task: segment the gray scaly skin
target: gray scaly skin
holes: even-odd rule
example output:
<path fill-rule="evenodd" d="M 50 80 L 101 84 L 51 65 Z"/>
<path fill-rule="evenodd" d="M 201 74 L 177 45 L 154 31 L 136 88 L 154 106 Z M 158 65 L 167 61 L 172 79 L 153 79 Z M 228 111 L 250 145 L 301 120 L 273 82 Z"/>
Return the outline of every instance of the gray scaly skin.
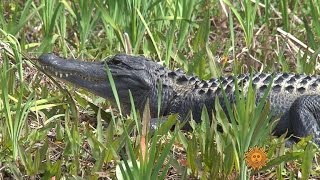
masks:
<path fill-rule="evenodd" d="M 42 69 L 48 73 L 73 84 L 86 89 L 95 94 L 115 102 L 114 97 L 105 71 L 106 63 L 111 72 L 116 85 L 123 110 L 128 113 L 131 107 L 128 89 L 132 93 L 136 106 L 141 112 L 148 97 L 150 102 L 151 117 L 157 117 L 158 88 L 162 89 L 161 111 L 159 115 L 164 116 L 177 113 L 180 115 L 180 119 L 184 119 L 191 110 L 196 123 L 200 121 L 201 111 L 205 104 L 210 113 L 214 106 L 215 98 L 220 98 L 220 102 L 223 106 L 223 98 L 220 83 L 231 101 L 235 90 L 234 85 L 235 81 L 232 76 L 222 77 L 205 81 L 200 79 L 195 76 L 189 76 L 180 71 L 172 71 L 142 56 L 116 55 L 102 62 L 87 62 L 71 59 L 67 60 L 51 54 L 46 54 L 39 57 L 39 63 Z M 273 113 L 281 118 L 274 130 L 274 135 L 280 135 L 287 132 L 299 137 L 304 137 L 311 134 L 314 138 L 316 144 L 320 145 L 320 130 L 319 126 L 320 118 L 320 76 L 316 75 L 310 76 L 297 74 L 283 73 L 265 74 L 267 73 L 258 73 L 253 75 L 253 84 L 257 90 L 257 98 L 261 97 L 274 76 L 271 92 L 268 97 Z M 237 75 L 238 84 L 248 85 L 250 74 Z"/>

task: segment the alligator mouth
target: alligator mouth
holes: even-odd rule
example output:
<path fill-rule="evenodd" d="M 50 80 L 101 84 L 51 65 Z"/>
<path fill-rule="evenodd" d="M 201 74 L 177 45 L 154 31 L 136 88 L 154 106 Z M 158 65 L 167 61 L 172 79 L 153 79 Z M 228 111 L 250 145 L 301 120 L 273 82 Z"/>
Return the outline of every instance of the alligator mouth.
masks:
<path fill-rule="evenodd" d="M 107 77 L 105 72 L 104 69 L 105 68 L 104 63 L 100 62 L 101 63 L 91 62 L 87 62 L 75 60 L 72 59 L 66 60 L 54 55 L 55 54 L 47 54 L 39 57 L 38 65 L 39 65 L 42 70 L 47 73 L 63 80 L 69 81 L 73 83 L 79 84 L 81 81 L 81 84 L 85 82 L 90 83 L 94 83 L 105 82 Z"/>
<path fill-rule="evenodd" d="M 68 71 L 70 72 L 63 71 L 59 69 L 49 66 L 40 64 L 40 68 L 46 72 L 47 73 L 63 80 L 70 80 L 74 78 L 78 78 L 80 80 L 91 82 L 103 82 L 107 79 L 104 77 L 100 77 L 94 76 L 87 74 L 82 73 L 84 72 L 80 72 Z"/>
<path fill-rule="evenodd" d="M 110 92 L 108 92 L 109 86 L 107 79 L 107 75 L 105 71 L 105 62 L 88 62 L 71 59 L 66 60 L 59 57 L 53 54 L 46 54 L 39 57 L 38 64 L 41 69 L 46 73 L 52 76 L 56 77 L 65 82 L 68 82 L 80 87 L 90 90 L 93 93 L 102 97 L 106 98 L 110 98 Z"/>

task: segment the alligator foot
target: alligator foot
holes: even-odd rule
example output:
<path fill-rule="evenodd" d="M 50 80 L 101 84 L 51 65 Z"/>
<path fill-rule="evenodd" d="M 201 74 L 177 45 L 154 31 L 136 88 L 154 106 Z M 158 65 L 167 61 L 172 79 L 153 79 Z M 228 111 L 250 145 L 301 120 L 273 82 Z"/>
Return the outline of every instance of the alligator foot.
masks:
<path fill-rule="evenodd" d="M 169 116 L 166 116 L 159 119 L 160 118 L 151 118 L 150 123 L 150 130 L 153 132 L 157 129 L 164 123 L 165 123 L 168 117 Z"/>
<path fill-rule="evenodd" d="M 305 137 L 309 135 L 313 135 L 313 141 L 318 145 L 320 145 L 320 95 L 307 95 L 297 98 L 291 106 L 287 117 L 290 118 L 286 121 L 291 123 L 289 129 L 291 129 L 293 134 L 296 136 L 301 137 Z"/>

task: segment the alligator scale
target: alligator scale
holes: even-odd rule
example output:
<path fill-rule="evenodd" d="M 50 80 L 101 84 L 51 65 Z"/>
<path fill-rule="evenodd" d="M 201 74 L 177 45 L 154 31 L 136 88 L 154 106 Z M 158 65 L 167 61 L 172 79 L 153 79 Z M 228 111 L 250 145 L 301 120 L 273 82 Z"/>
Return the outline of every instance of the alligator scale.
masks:
<path fill-rule="evenodd" d="M 200 79 L 195 76 L 189 76 L 180 71 L 172 71 L 142 56 L 133 56 L 121 54 L 112 57 L 103 62 L 87 62 L 71 59 L 64 59 L 52 54 L 47 54 L 39 57 L 39 63 L 42 69 L 48 73 L 73 84 L 86 89 L 95 94 L 115 102 L 114 97 L 105 70 L 106 63 L 111 72 L 117 88 L 122 107 L 129 112 L 131 106 L 128 90 L 132 93 L 136 107 L 140 110 L 142 110 L 148 97 L 150 101 L 151 118 L 157 117 L 158 88 L 160 84 L 162 91 L 161 109 L 160 116 L 167 116 L 178 112 L 180 119 L 184 119 L 191 110 L 193 117 L 198 123 L 200 121 L 201 111 L 204 105 L 211 111 L 214 107 L 215 98 L 223 98 L 221 87 L 223 87 L 228 97 L 232 101 L 235 89 L 235 83 L 246 85 L 249 83 L 250 74 L 236 76 L 238 80 L 236 83 L 232 76 L 223 77 L 206 81 Z M 272 109 L 276 115 L 281 116 L 280 120 L 274 130 L 275 135 L 280 135 L 288 131 L 289 133 L 299 137 L 304 137 L 308 135 L 313 135 L 315 144 L 320 144 L 320 76 L 316 75 L 310 76 L 300 74 L 280 73 L 271 74 L 263 73 L 258 73 L 253 75 L 253 85 L 256 87 L 257 97 L 261 97 L 271 81 L 273 80 L 272 87 L 268 97 Z"/>

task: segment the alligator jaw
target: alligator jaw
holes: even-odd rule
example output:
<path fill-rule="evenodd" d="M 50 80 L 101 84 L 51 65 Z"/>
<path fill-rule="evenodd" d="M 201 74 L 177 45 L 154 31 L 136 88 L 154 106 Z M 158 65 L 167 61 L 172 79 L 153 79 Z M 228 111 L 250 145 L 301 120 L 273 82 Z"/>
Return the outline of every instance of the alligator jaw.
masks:
<path fill-rule="evenodd" d="M 138 58 L 130 57 L 123 55 L 118 55 L 111 58 L 106 62 L 88 62 L 71 59 L 64 59 L 52 54 L 46 54 L 39 57 L 38 63 L 45 72 L 62 80 L 86 89 L 95 94 L 115 102 L 114 96 L 105 70 L 107 64 L 111 72 L 118 91 L 118 94 L 123 106 L 122 108 L 127 110 L 130 105 L 129 89 L 134 97 L 135 104 L 138 108 L 142 108 L 152 88 L 152 80 L 148 73 L 148 69 L 146 64 Z"/>
<path fill-rule="evenodd" d="M 104 70 L 105 68 L 104 63 L 87 62 L 74 60 L 72 59 L 66 60 L 59 57 L 53 54 L 47 54 L 40 56 L 38 63 L 45 72 L 62 80 L 90 90 L 93 93 L 106 98 L 110 98 L 106 94 L 106 90 L 108 87 L 106 74 Z"/>

